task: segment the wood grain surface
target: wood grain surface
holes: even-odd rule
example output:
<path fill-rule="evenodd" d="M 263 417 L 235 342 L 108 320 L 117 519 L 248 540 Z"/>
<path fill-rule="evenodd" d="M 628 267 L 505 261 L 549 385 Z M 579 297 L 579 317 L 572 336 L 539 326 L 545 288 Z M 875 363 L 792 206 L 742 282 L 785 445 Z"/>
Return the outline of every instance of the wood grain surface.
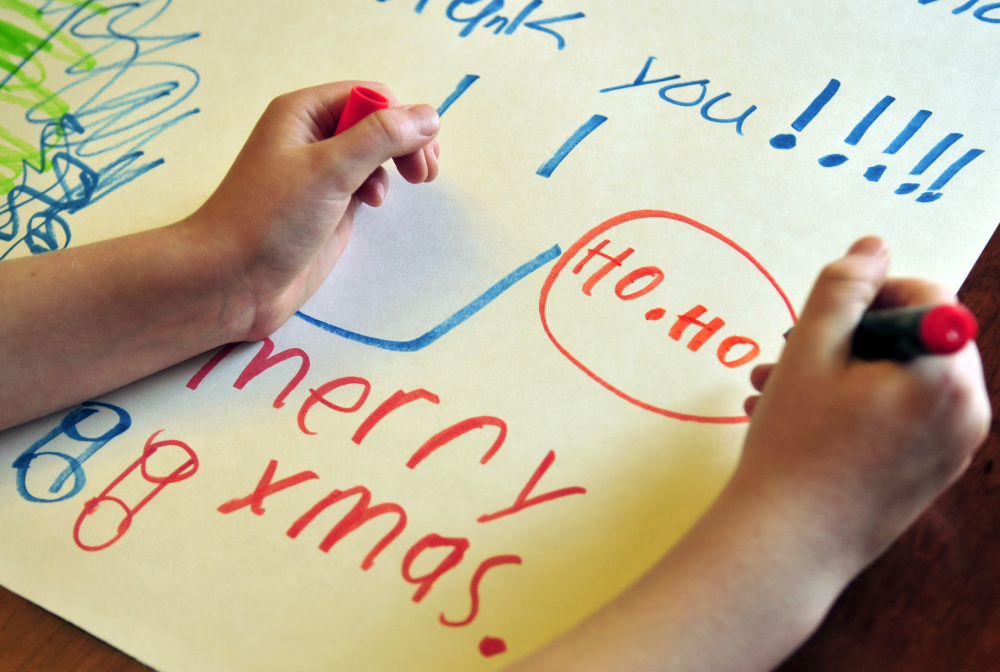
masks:
<path fill-rule="evenodd" d="M 788 672 L 982 672 L 1000 669 L 1000 430 L 1000 422 L 994 419 L 989 438 L 964 477 L 940 498 L 892 548 L 848 587 L 817 633 L 778 670 Z M 146 672 L 150 669 L 72 625 L 0 587 L 0 672 Z M 997 229 L 959 294 L 979 319 L 981 328 L 979 342 L 994 410 L 1000 407 L 1000 229 Z"/>

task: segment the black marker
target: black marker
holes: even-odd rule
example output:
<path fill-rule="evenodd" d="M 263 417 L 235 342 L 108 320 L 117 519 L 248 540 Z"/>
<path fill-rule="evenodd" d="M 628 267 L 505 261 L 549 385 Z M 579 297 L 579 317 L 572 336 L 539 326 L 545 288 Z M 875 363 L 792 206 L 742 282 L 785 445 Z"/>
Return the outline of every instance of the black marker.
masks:
<path fill-rule="evenodd" d="M 852 339 L 852 354 L 861 359 L 907 361 L 923 355 L 945 355 L 958 351 L 970 340 L 974 339 L 978 332 L 978 324 L 972 312 L 960 304 L 943 304 L 934 306 L 922 306 L 871 311 L 864 314 Z"/>
<path fill-rule="evenodd" d="M 959 304 L 943 304 L 935 306 L 921 306 L 870 311 L 863 315 L 852 339 L 852 353 L 855 357 L 869 361 L 880 360 L 908 361 L 920 356 L 952 354 L 978 335 L 978 324 L 974 315 L 965 307 Z M 793 330 L 789 329 L 784 335 L 786 339 Z"/>

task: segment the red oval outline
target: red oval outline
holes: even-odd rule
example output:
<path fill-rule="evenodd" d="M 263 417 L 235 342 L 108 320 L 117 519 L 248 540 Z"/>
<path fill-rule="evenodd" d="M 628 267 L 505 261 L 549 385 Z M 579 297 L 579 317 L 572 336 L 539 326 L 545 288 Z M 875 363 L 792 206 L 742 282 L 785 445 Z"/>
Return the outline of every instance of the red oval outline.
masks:
<path fill-rule="evenodd" d="M 749 416 L 704 416 L 681 413 L 658 407 L 633 397 L 606 381 L 588 368 L 559 343 L 549 327 L 545 313 L 548 295 L 558 276 L 579 251 L 601 234 L 621 224 L 638 219 L 651 218 L 667 219 L 686 224 L 712 236 L 725 243 L 752 263 L 767 279 L 782 299 L 791 316 L 793 324 L 797 321 L 796 313 L 788 297 L 771 274 L 746 250 L 734 241 L 717 231 L 692 219 L 672 212 L 657 210 L 635 210 L 618 215 L 591 229 L 562 255 L 547 277 L 540 294 L 539 311 L 542 324 L 546 334 L 559 351 L 592 379 L 619 397 L 643 409 L 678 420 L 709 424 L 737 424 L 749 422 Z"/>

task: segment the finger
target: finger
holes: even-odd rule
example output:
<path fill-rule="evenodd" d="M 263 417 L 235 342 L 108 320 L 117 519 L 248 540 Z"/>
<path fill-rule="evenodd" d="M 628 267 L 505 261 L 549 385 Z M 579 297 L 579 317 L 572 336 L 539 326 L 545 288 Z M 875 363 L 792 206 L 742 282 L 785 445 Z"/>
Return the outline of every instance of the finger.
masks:
<path fill-rule="evenodd" d="M 885 282 L 874 301 L 872 307 L 878 309 L 936 304 L 953 303 L 957 301 L 955 295 L 942 285 L 920 279 L 910 278 L 901 278 L 899 279 L 890 279 Z"/>
<path fill-rule="evenodd" d="M 760 399 L 760 395 L 756 395 L 746 398 L 743 405 L 745 414 L 748 416 L 752 416 L 757 405 Z"/>
<path fill-rule="evenodd" d="M 384 168 L 380 166 L 370 175 L 362 186 L 357 190 L 356 194 L 361 202 L 371 207 L 380 207 L 384 201 L 389 188 L 390 179 L 389 174 Z"/>
<path fill-rule="evenodd" d="M 436 178 L 438 171 L 437 158 L 439 154 L 439 149 L 437 141 L 433 140 L 416 152 L 394 159 L 397 169 L 402 177 L 412 184 L 417 184 L 431 181 Z"/>
<path fill-rule="evenodd" d="M 436 136 L 439 126 L 439 117 L 434 109 L 424 104 L 410 107 L 400 107 L 377 111 L 335 137 L 311 146 L 321 154 L 320 163 L 327 171 L 325 178 L 341 197 L 346 197 L 356 191 L 379 166 L 391 158 L 408 156 L 421 150 Z"/>
<path fill-rule="evenodd" d="M 775 367 L 775 364 L 765 364 L 757 366 L 751 371 L 750 378 L 751 385 L 759 392 L 763 392 L 765 386 Z"/>
<path fill-rule="evenodd" d="M 889 264 L 888 248 L 879 238 L 868 237 L 858 240 L 850 249 L 847 255 L 829 264 L 825 267 L 814 285 L 800 319 L 789 336 L 786 355 L 807 351 L 823 360 L 834 358 L 844 362 L 849 360 L 851 336 L 862 315 L 876 297 L 886 278 Z"/>
<path fill-rule="evenodd" d="M 286 93 L 277 97 L 271 102 L 265 115 L 272 113 L 279 116 L 284 120 L 291 137 L 302 143 L 319 142 L 333 136 L 337 123 L 352 88 L 358 84 L 378 91 L 392 100 L 385 85 L 373 82 L 343 81 L 323 84 Z"/>

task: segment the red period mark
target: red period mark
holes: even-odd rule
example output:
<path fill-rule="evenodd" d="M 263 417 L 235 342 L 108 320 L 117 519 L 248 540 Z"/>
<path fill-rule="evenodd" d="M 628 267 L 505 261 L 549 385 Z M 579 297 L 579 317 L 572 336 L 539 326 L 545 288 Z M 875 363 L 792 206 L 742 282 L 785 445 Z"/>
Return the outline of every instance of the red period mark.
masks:
<path fill-rule="evenodd" d="M 86 502 L 74 526 L 74 540 L 78 547 L 87 551 L 99 551 L 112 545 L 125 534 L 131 525 L 134 516 L 168 485 L 182 481 L 194 475 L 199 465 L 198 458 L 192 449 L 181 441 L 173 440 L 154 441 L 163 430 L 159 430 L 149 437 L 143 449 L 142 455 L 109 484 L 98 496 Z M 80 530 L 85 520 L 97 510 L 99 506 L 106 502 L 111 502 L 119 506 L 125 514 L 113 537 L 102 544 L 92 545 L 83 543 L 80 538 Z M 144 480 L 157 486 L 134 507 L 130 507 L 119 498 L 111 495 L 112 490 L 138 468 Z M 159 448 L 170 446 L 181 448 L 188 458 L 166 476 L 154 476 L 149 473 L 147 462 Z"/>
<path fill-rule="evenodd" d="M 505 641 L 502 639 L 486 636 L 481 641 L 479 645 L 480 654 L 485 657 L 489 658 L 506 652 L 507 648 Z"/>
<path fill-rule="evenodd" d="M 546 308 L 550 291 L 561 274 L 576 256 L 598 237 L 615 227 L 631 221 L 650 218 L 664 219 L 685 224 L 709 235 L 724 243 L 748 260 L 768 281 L 783 301 L 794 322 L 797 317 L 790 301 L 771 274 L 747 251 L 726 236 L 688 217 L 666 211 L 652 210 L 637 210 L 618 215 L 593 228 L 565 252 L 551 271 L 542 288 L 539 303 L 539 312 L 544 330 L 557 349 L 590 378 L 619 397 L 643 409 L 679 420 L 713 424 L 737 424 L 750 421 L 748 416 L 708 416 L 683 413 L 652 405 L 626 393 L 600 376 L 573 355 L 557 340 L 548 323 Z M 630 247 L 615 256 L 602 252 L 607 241 L 603 241 L 588 251 L 571 271 L 577 273 L 597 256 L 606 259 L 606 263 L 583 284 L 583 294 L 589 295 L 597 283 L 620 266 L 635 250 Z M 615 290 L 620 299 L 630 300 L 646 294 L 661 282 L 657 268 L 644 267 L 627 275 L 617 283 Z M 730 337 L 719 348 L 719 359 L 727 367 L 734 368 L 752 360 L 758 353 L 746 337 Z M 682 316 L 671 337 L 678 341 L 686 326 L 699 326 L 702 330 L 688 348 L 696 349 L 722 326 L 719 322 L 702 323 L 696 319 L 705 311 L 701 305 Z M 734 361 L 724 358 L 737 345 L 751 345 L 751 351 Z M 652 321 L 660 319 L 667 313 L 661 309 L 653 309 L 646 314 L 646 319 Z M 631 286 L 644 280 L 649 284 L 639 289 Z"/>

